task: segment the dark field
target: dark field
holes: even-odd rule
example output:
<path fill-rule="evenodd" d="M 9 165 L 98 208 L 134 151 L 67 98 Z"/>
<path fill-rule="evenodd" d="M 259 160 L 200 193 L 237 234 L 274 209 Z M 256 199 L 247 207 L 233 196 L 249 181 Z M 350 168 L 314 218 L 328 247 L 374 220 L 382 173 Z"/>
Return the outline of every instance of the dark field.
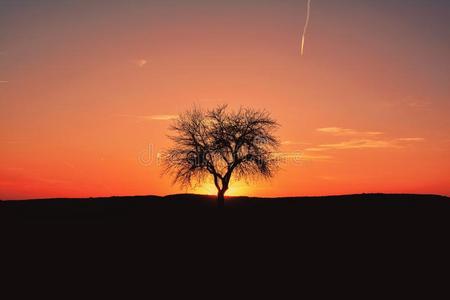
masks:
<path fill-rule="evenodd" d="M 186 194 L 165 196 L 140 196 L 74 199 L 53 199 L 10 201 L 0 201 L 0 216 L 2 221 L 15 222 L 99 222 L 107 221 L 122 222 L 152 222 L 158 220 L 180 220 L 194 222 L 203 219 L 218 219 L 228 216 L 232 218 L 245 216 L 249 218 L 256 217 L 277 217 L 285 222 L 305 219 L 314 220 L 321 220 L 326 222 L 341 221 L 351 218 L 363 219 L 369 217 L 380 222 L 384 218 L 411 219 L 437 218 L 444 216 L 450 216 L 450 198 L 444 196 L 430 195 L 390 194 L 364 194 L 320 197 L 259 198 L 247 197 L 230 197 L 226 199 L 226 206 L 224 210 L 217 210 L 214 196 Z"/>

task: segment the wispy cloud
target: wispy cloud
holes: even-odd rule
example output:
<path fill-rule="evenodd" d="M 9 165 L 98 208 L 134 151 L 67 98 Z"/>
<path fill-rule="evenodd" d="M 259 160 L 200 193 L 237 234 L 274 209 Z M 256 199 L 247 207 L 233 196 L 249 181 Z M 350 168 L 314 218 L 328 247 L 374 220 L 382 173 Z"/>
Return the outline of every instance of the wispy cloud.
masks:
<path fill-rule="evenodd" d="M 325 144 L 318 145 L 317 147 L 309 148 L 305 149 L 305 151 L 317 152 L 321 151 L 332 150 L 361 149 L 366 149 L 389 148 L 400 148 L 404 146 L 403 142 L 420 142 L 426 139 L 419 137 L 409 137 L 407 138 L 400 138 L 388 140 L 378 139 L 354 139 L 337 143 Z"/>
<path fill-rule="evenodd" d="M 396 108 L 407 108 L 413 110 L 429 110 L 432 106 L 432 102 L 429 100 L 423 98 L 410 96 L 399 100 L 392 100 L 383 102 L 384 105 L 389 108 L 395 107 Z"/>
<path fill-rule="evenodd" d="M 158 121 L 166 121 L 173 120 L 178 118 L 178 116 L 176 115 L 162 114 L 164 115 L 157 115 L 141 116 L 139 117 L 145 120 Z"/>
<path fill-rule="evenodd" d="M 317 128 L 316 131 L 324 133 L 328 133 L 336 135 L 351 135 L 356 133 L 353 129 L 349 129 L 338 127 L 324 127 L 322 128 Z"/>
<path fill-rule="evenodd" d="M 429 101 L 419 100 L 411 100 L 413 101 L 406 102 L 406 106 L 407 105 L 412 108 L 420 109 L 422 108 L 426 108 L 430 106 L 430 102 Z"/>
<path fill-rule="evenodd" d="M 0 80 L 0 84 L 6 84 L 10 82 L 5 80 Z"/>
<path fill-rule="evenodd" d="M 313 152 L 319 152 L 327 150 L 326 148 L 320 148 L 320 145 L 316 147 L 313 147 L 304 149 L 304 151 Z"/>
<path fill-rule="evenodd" d="M 339 150 L 350 149 L 355 149 L 378 148 L 389 148 L 396 147 L 395 143 L 391 141 L 382 140 L 364 139 L 355 139 L 357 140 L 353 140 L 345 141 L 337 143 L 329 144 L 325 144 L 319 145 L 320 148 L 325 149 L 335 149 Z"/>
<path fill-rule="evenodd" d="M 329 155 L 318 155 L 304 154 L 301 156 L 301 160 L 306 161 L 324 161 L 332 159 L 333 157 Z"/>
<path fill-rule="evenodd" d="M 287 151 L 283 152 L 276 152 L 272 154 L 277 158 L 282 159 L 291 159 L 300 160 L 301 156 L 302 156 L 302 152 L 298 151 Z"/>
<path fill-rule="evenodd" d="M 323 133 L 331 134 L 333 135 L 340 136 L 361 135 L 368 135 L 372 136 L 377 135 L 382 135 L 383 133 L 384 132 L 376 131 L 360 131 L 352 129 L 339 127 L 325 127 L 321 128 L 317 128 L 316 131 Z"/>
<path fill-rule="evenodd" d="M 423 97 L 412 96 L 408 96 L 403 99 L 399 101 L 398 102 L 399 105 L 409 107 L 413 109 L 425 109 L 430 107 L 431 103 L 429 100 Z"/>
<path fill-rule="evenodd" d="M 148 65 L 148 60 L 141 58 L 142 59 L 137 59 L 132 61 L 132 65 L 133 64 L 140 68 L 144 67 L 147 63 Z"/>
<path fill-rule="evenodd" d="M 405 138 L 400 138 L 396 139 L 399 141 L 412 142 L 421 142 L 425 140 L 424 138 L 420 137 L 407 137 Z"/>
<path fill-rule="evenodd" d="M 165 114 L 145 115 L 138 115 L 122 114 L 118 114 L 114 116 L 116 116 L 130 118 L 134 119 L 138 121 L 169 121 L 178 118 L 178 115 L 169 114 Z"/>
<path fill-rule="evenodd" d="M 285 140 L 287 141 L 282 141 L 281 144 L 284 145 L 310 145 L 310 143 L 302 142 L 293 141 L 289 140 Z"/>

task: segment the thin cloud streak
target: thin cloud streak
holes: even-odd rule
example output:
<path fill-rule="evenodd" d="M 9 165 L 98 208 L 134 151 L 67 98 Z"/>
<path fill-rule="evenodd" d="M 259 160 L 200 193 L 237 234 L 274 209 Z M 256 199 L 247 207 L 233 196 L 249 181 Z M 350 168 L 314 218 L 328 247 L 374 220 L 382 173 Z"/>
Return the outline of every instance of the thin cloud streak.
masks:
<path fill-rule="evenodd" d="M 148 116 L 142 116 L 140 117 L 146 120 L 157 121 L 166 121 L 173 120 L 178 118 L 178 115 L 152 115 Z"/>
<path fill-rule="evenodd" d="M 304 151 L 313 152 L 319 152 L 329 150 L 325 148 L 320 148 L 320 145 L 316 147 L 313 147 L 304 149 Z"/>
<path fill-rule="evenodd" d="M 300 142 L 299 142 L 288 140 L 284 141 L 282 141 L 281 144 L 284 145 L 310 145 L 310 143 Z"/>
<path fill-rule="evenodd" d="M 178 118 L 178 115 L 166 114 L 145 115 L 138 115 L 122 114 L 118 114 L 114 116 L 116 116 L 130 118 L 132 118 L 138 121 L 168 121 L 173 120 Z"/>
<path fill-rule="evenodd" d="M 421 142 L 425 140 L 424 138 L 418 137 L 408 137 L 406 138 L 398 138 L 397 140 L 401 141 L 412 142 Z"/>
<path fill-rule="evenodd" d="M 407 98 L 400 100 L 396 100 L 386 101 L 382 103 L 382 105 L 390 109 L 391 108 L 405 108 L 413 110 L 428 110 L 432 109 L 432 101 L 421 98 L 413 97 L 407 97 Z"/>
<path fill-rule="evenodd" d="M 411 137 L 409 138 L 398 138 L 393 140 L 367 139 L 356 139 L 330 144 L 322 144 L 317 146 L 317 147 L 305 149 L 305 151 L 310 151 L 314 152 L 330 150 L 337 150 L 360 149 L 366 149 L 389 148 L 399 148 L 403 147 L 402 142 L 420 142 L 425 140 L 424 138 L 416 137 Z"/>
<path fill-rule="evenodd" d="M 301 156 L 301 160 L 306 161 L 326 161 L 332 159 L 333 157 L 329 155 L 316 155 L 304 154 Z"/>
<path fill-rule="evenodd" d="M 358 131 L 353 129 L 338 127 L 324 127 L 322 128 L 317 128 L 316 131 L 323 133 L 332 134 L 338 136 L 360 135 L 371 135 L 369 136 L 378 135 L 382 135 L 383 133 L 384 132 L 376 131 Z"/>
<path fill-rule="evenodd" d="M 307 13 L 305 23 L 303 30 L 301 44 L 301 56 L 305 55 L 304 54 L 305 39 L 307 31 L 309 25 L 311 6 L 311 0 L 308 0 L 307 3 Z"/>
<path fill-rule="evenodd" d="M 359 139 L 357 140 L 343 141 L 343 142 L 331 144 L 323 144 L 318 147 L 329 149 L 344 150 L 349 149 L 356 149 L 379 148 L 390 148 L 397 147 L 397 145 L 396 145 L 390 141 L 380 140 L 363 139 Z"/>

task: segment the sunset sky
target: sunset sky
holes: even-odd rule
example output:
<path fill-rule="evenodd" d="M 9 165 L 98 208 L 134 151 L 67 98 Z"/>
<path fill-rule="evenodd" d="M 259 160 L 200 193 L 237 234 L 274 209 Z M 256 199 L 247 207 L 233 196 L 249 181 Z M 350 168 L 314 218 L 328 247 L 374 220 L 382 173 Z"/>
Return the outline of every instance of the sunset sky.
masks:
<path fill-rule="evenodd" d="M 157 153 L 170 145 L 166 136 L 172 117 L 196 105 L 206 108 L 225 103 L 235 109 L 244 106 L 268 110 L 282 125 L 278 133 L 286 160 L 281 169 L 271 182 L 246 183 L 234 182 L 227 195 L 287 196 L 340 194 L 369 192 L 450 194 L 450 0 L 312 0 L 303 57 L 300 50 L 307 9 L 307 0 L 260 0 L 194 1 L 182 0 L 140 1 L 0 0 L 0 199 L 14 199 L 124 195 L 170 194 L 184 192 L 179 186 L 172 186 L 170 177 L 162 177 Z M 206 184 L 187 192 L 216 193 L 211 185 Z"/>

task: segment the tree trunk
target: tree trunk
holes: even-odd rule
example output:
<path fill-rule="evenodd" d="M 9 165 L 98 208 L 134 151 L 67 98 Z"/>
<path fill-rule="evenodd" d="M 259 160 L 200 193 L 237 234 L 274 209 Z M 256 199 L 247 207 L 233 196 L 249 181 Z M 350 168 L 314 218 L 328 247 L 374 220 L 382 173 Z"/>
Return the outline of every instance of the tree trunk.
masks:
<path fill-rule="evenodd" d="M 225 192 L 221 190 L 218 191 L 217 200 L 217 207 L 219 208 L 223 208 L 225 204 L 225 201 L 224 196 Z"/>

